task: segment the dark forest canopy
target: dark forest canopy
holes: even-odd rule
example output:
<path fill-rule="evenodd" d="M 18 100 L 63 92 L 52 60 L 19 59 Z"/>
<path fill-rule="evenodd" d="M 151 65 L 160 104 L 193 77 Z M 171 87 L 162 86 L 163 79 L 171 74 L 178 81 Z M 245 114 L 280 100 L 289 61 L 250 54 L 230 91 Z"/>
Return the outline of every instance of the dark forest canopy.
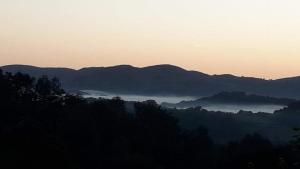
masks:
<path fill-rule="evenodd" d="M 269 140 L 257 134 L 250 133 L 241 139 L 224 145 L 215 144 L 209 135 L 209 131 L 200 125 L 193 130 L 186 130 L 180 127 L 178 120 L 167 111 L 153 102 L 134 103 L 135 113 L 128 113 L 125 107 L 125 102 L 117 98 L 110 100 L 101 99 L 87 100 L 75 95 L 69 95 L 63 91 L 57 79 L 50 79 L 46 76 L 36 79 L 24 74 L 4 74 L 0 71 L 0 147 L 1 151 L 0 166 L 6 169 L 12 168 L 51 169 L 55 168 L 72 169 L 112 169 L 116 168 L 133 169 L 199 169 L 243 169 L 247 168 L 264 169 L 268 168 L 277 169 L 287 168 L 292 169 L 299 169 L 299 142 L 296 138 L 293 143 L 277 146 L 273 145 Z M 299 102 L 294 104 L 282 111 L 298 110 Z"/>
<path fill-rule="evenodd" d="M 241 111 L 237 113 L 226 113 L 218 111 L 209 111 L 199 107 L 184 109 L 168 109 L 168 112 L 174 116 L 179 119 L 179 124 L 184 128 L 190 130 L 196 129 L 199 125 L 203 126 L 208 129 L 210 135 L 216 143 L 227 143 L 233 140 L 239 140 L 243 138 L 245 134 L 254 133 L 258 133 L 269 139 L 272 143 L 277 144 L 285 144 L 292 140 L 295 133 L 292 129 L 300 127 L 300 107 L 296 109 L 291 106 L 296 105 L 300 106 L 300 103 L 296 102 L 285 108 L 281 110 L 276 111 L 273 114 L 260 112 L 258 113 L 254 113 L 247 111 Z"/>
<path fill-rule="evenodd" d="M 41 68 L 32 66 L 20 65 L 8 65 L 1 68 L 6 72 L 10 72 L 14 73 L 19 72 L 25 73 L 35 77 L 38 77 L 42 75 L 47 75 L 50 77 L 58 77 L 61 81 L 64 89 L 73 90 L 79 90 L 86 89 L 103 91 L 115 93 L 149 95 L 170 95 L 193 96 L 208 96 L 219 93 L 223 91 L 242 91 L 255 94 L 275 97 L 292 98 L 300 99 L 300 77 L 296 77 L 274 80 L 266 80 L 257 78 L 245 77 L 239 77 L 231 75 L 210 75 L 195 71 L 188 71 L 172 65 L 159 65 L 139 68 L 128 65 L 123 65 L 111 67 L 93 67 L 77 70 L 65 68 Z"/>

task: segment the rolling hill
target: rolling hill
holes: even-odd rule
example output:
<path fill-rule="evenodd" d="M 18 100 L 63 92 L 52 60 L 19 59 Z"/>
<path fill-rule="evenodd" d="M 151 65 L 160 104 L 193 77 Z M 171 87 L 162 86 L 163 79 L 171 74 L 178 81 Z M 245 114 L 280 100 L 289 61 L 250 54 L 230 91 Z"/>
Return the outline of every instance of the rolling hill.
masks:
<path fill-rule="evenodd" d="M 239 77 L 227 74 L 223 75 L 210 75 L 195 71 L 189 71 L 173 65 L 158 65 L 140 68 L 127 65 L 122 65 L 110 67 L 90 67 L 77 70 L 65 68 L 44 68 L 25 65 L 9 65 L 0 67 L 6 72 L 10 72 L 14 73 L 19 72 L 26 73 L 36 77 L 47 75 L 50 77 L 58 77 L 61 81 L 64 88 L 68 90 L 81 90 L 83 89 L 98 90 L 115 93 L 130 94 L 153 95 L 169 95 L 192 96 L 206 96 L 211 95 L 225 91 L 243 91 L 249 93 L 275 97 L 300 98 L 300 77 L 289 78 L 274 80 L 267 80 L 250 77 Z"/>
<path fill-rule="evenodd" d="M 204 97 L 196 100 L 188 101 L 182 101 L 178 103 L 173 104 L 171 103 L 162 103 L 163 108 L 164 107 L 175 108 L 186 108 L 203 106 L 212 105 L 220 105 L 224 104 L 231 105 L 254 105 L 252 106 L 259 105 L 277 105 L 286 106 L 292 103 L 298 101 L 294 99 L 279 98 L 249 94 L 248 94 L 244 92 L 222 92 L 215 95 L 208 97 Z"/>

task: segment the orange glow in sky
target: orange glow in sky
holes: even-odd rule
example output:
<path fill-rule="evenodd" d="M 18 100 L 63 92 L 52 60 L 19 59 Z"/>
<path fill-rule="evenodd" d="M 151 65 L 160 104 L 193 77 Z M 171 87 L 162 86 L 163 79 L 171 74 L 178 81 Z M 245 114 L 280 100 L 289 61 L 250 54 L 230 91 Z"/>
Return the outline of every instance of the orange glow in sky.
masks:
<path fill-rule="evenodd" d="M 300 75 L 300 0 L 294 0 L 43 0 L 0 0 L 0 65 L 15 64 L 28 64 L 32 65 L 79 68 L 89 66 L 107 66 L 123 64 L 130 64 L 138 67 L 159 64 L 173 64 L 191 70 L 196 70 L 211 74 L 230 74 L 268 78 L 276 78 Z"/>

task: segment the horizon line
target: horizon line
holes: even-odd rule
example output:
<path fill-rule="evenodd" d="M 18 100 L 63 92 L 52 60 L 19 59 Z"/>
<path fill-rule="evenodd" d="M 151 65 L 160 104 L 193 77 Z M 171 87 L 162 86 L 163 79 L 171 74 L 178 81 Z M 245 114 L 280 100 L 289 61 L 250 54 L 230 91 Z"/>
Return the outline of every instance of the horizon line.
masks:
<path fill-rule="evenodd" d="M 49 68 L 64 69 L 68 69 L 76 71 L 79 71 L 83 69 L 90 68 L 111 68 L 115 67 L 126 66 L 138 69 L 142 69 L 151 67 L 160 66 L 170 66 L 175 67 L 181 69 L 185 71 L 202 73 L 203 74 L 211 76 L 225 76 L 225 75 L 243 78 L 253 78 L 271 81 L 273 80 L 277 80 L 293 78 L 300 77 L 300 75 L 290 76 L 278 78 L 265 78 L 252 76 L 236 75 L 231 73 L 213 74 L 202 72 L 203 71 L 193 70 L 187 69 L 180 66 L 171 64 L 167 64 L 163 63 L 164 64 L 157 64 L 145 66 L 137 66 L 129 64 L 119 64 L 108 66 L 87 66 L 79 68 L 75 68 L 63 66 L 41 66 L 26 64 L 12 64 L 0 65 L 0 70 L 2 67 L 15 66 L 25 66 L 37 68 Z"/>

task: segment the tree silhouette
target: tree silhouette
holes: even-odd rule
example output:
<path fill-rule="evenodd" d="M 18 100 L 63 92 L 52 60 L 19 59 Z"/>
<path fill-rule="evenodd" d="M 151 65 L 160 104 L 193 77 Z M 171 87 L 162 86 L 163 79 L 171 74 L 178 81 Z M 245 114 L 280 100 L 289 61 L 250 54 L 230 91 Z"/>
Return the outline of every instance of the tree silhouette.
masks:
<path fill-rule="evenodd" d="M 210 122 L 223 123 L 220 117 L 233 117 L 226 114 L 211 112 L 199 108 L 186 110 L 166 110 L 153 101 L 139 102 L 134 104 L 135 113 L 128 113 L 126 107 L 128 103 L 118 98 L 110 99 L 85 99 L 79 96 L 70 95 L 64 92 L 57 78 L 51 79 L 45 76 L 36 80 L 30 76 L 19 73 L 13 74 L 0 71 L 0 167 L 7 169 L 14 168 L 51 169 L 55 168 L 74 169 L 116 168 L 131 169 L 199 169 L 244 169 L 248 168 L 263 169 L 269 168 L 276 169 L 299 169 L 299 150 L 294 148 L 299 146 L 299 136 L 294 143 L 279 146 L 271 144 L 269 140 L 257 134 L 246 135 L 243 139 L 227 144 L 220 145 L 214 143 L 210 136 L 210 131 L 203 127 Z M 178 111 L 187 115 L 189 111 L 194 115 L 201 115 L 205 123 L 194 130 L 183 129 L 180 123 L 174 116 L 174 111 Z M 281 117 L 282 112 L 295 111 L 298 107 L 294 105 L 278 112 L 277 116 Z M 231 119 L 229 123 L 234 123 L 236 119 Z M 248 116 L 252 116 L 251 112 Z"/>

